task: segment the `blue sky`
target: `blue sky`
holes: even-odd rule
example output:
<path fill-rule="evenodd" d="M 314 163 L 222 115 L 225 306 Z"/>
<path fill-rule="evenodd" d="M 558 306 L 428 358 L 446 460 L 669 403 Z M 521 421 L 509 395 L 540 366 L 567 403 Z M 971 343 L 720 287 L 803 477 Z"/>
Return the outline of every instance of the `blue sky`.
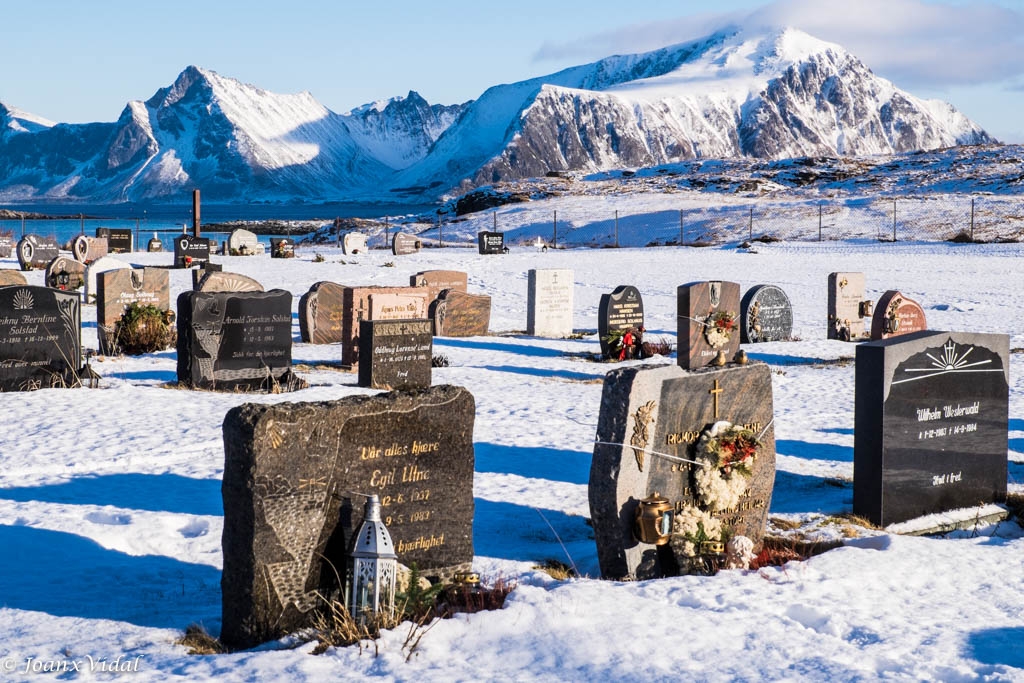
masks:
<path fill-rule="evenodd" d="M 1002 141 L 1024 143 L 1024 2 L 1020 0 L 673 0 L 559 2 L 551 0 L 520 0 L 504 3 L 465 0 L 345 2 L 322 0 L 184 0 L 156 3 L 134 0 L 0 2 L 0 102 L 60 122 L 114 121 L 129 100 L 147 99 L 192 63 L 278 93 L 308 90 L 322 103 L 339 114 L 364 103 L 416 90 L 430 102 L 449 104 L 475 98 L 489 85 L 525 79 L 613 54 L 644 51 L 702 36 L 725 25 L 791 25 L 848 48 L 876 72 L 916 95 L 946 99 Z"/>

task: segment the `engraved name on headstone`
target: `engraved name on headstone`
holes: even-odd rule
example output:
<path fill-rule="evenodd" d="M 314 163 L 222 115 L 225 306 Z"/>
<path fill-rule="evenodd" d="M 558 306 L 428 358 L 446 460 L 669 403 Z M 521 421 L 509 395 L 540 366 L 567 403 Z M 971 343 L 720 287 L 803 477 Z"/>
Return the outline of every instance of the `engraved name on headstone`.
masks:
<path fill-rule="evenodd" d="M 360 360 L 358 374 L 358 386 L 382 389 L 416 389 L 430 387 L 432 371 L 432 326 L 430 320 L 420 319 L 403 320 L 364 320 L 360 322 Z"/>
<path fill-rule="evenodd" d="M 880 298 L 874 310 L 871 323 L 871 339 L 875 341 L 926 330 L 927 324 L 925 313 L 920 304 L 896 290 L 888 290 Z"/>
<path fill-rule="evenodd" d="M 96 228 L 95 235 L 96 238 L 105 238 L 108 243 L 108 253 L 131 253 L 134 248 L 134 234 L 131 229 L 123 228 L 101 228 Z"/>
<path fill-rule="evenodd" d="M 782 289 L 774 285 L 759 285 L 747 291 L 740 303 L 740 321 L 741 343 L 751 343 L 789 340 L 792 336 L 793 318 L 792 306 L 788 297 Z"/>
<path fill-rule="evenodd" d="M 16 253 L 21 269 L 25 271 L 44 268 L 54 259 L 60 255 L 59 246 L 53 237 L 44 237 L 34 234 L 29 234 L 20 239 L 16 247 Z"/>
<path fill-rule="evenodd" d="M 55 387 L 76 387 L 81 385 L 82 370 L 81 357 L 81 329 L 80 298 L 78 294 L 45 287 L 23 285 L 0 287 L 0 391 L 25 391 Z"/>
<path fill-rule="evenodd" d="M 419 252 L 422 248 L 422 241 L 413 235 L 399 232 L 394 235 L 392 243 L 392 251 L 394 255 L 407 255 Z"/>
<path fill-rule="evenodd" d="M 620 285 L 611 293 L 602 295 L 599 303 L 598 320 L 598 332 L 601 348 L 602 358 L 612 358 L 614 345 L 608 336 L 614 332 L 634 330 L 642 333 L 644 325 L 644 312 L 643 301 L 638 289 L 631 285 Z M 630 355 L 630 347 L 625 349 L 624 357 Z"/>
<path fill-rule="evenodd" d="M 209 261 L 211 250 L 211 243 L 209 238 L 195 237 L 188 234 L 182 234 L 174 237 L 173 241 L 174 247 L 174 268 L 190 268 L 194 266 L 202 266 Z"/>
<path fill-rule="evenodd" d="M 865 273 L 855 272 L 832 272 L 828 277 L 827 338 L 845 341 L 859 341 L 868 337 L 871 330 L 865 328 L 865 318 L 871 315 L 872 302 L 865 299 Z"/>
<path fill-rule="evenodd" d="M 478 252 L 482 255 L 500 254 L 505 251 L 504 238 L 504 233 L 500 232 L 495 232 L 483 231 L 478 233 Z"/>
<path fill-rule="evenodd" d="M 527 334 L 533 336 L 560 338 L 571 335 L 573 331 L 573 313 L 574 277 L 572 269 L 530 269 L 528 273 L 527 308 Z"/>
<path fill-rule="evenodd" d="M 121 269 L 106 271 L 98 275 L 96 300 L 97 312 L 97 330 L 100 353 L 108 355 L 115 352 L 114 343 L 117 324 L 126 310 L 133 304 L 154 306 L 164 311 L 170 310 L 169 271 L 162 268 L 143 268 L 141 269 Z"/>

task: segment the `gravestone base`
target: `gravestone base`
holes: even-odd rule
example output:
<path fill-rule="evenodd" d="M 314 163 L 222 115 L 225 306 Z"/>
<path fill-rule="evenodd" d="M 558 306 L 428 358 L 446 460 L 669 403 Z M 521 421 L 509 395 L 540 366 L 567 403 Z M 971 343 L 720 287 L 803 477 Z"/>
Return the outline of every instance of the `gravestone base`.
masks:
<path fill-rule="evenodd" d="M 761 547 L 774 480 L 775 458 L 771 376 L 767 364 L 740 365 L 685 371 L 675 365 L 635 366 L 606 374 L 589 484 L 589 500 L 602 577 L 614 579 L 629 578 L 644 579 L 689 572 L 702 573 L 699 560 L 686 555 L 684 545 L 674 534 L 670 543 L 660 546 L 641 542 L 633 535 L 633 522 L 639 502 L 656 492 L 668 499 L 675 512 L 694 507 L 701 508 L 693 478 L 694 460 L 701 432 L 720 420 L 747 427 L 759 436 L 760 444 L 745 493 L 734 508 L 712 513 L 732 535 L 743 535 L 755 542 L 755 552 Z"/>

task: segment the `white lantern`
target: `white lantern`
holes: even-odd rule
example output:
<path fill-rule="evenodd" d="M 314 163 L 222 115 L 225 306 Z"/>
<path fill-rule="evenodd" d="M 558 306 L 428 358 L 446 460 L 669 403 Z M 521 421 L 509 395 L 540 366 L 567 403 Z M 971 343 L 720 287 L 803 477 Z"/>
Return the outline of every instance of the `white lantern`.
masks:
<path fill-rule="evenodd" d="M 371 495 L 366 502 L 363 521 L 353 543 L 348 606 L 351 615 L 358 621 L 365 622 L 367 614 L 385 611 L 391 616 L 394 611 L 394 602 L 396 586 L 397 560 L 390 535 L 381 518 L 381 505 L 377 495 Z"/>

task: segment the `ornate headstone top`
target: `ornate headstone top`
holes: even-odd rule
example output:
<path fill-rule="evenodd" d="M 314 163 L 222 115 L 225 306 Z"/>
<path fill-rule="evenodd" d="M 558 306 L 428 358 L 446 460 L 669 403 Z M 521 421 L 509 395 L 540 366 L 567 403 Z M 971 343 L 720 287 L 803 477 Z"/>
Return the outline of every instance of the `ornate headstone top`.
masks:
<path fill-rule="evenodd" d="M 896 290 L 888 290 L 880 298 L 875 308 L 871 324 L 871 340 L 880 340 L 921 331 L 928 329 L 924 311 L 920 304 Z"/>

